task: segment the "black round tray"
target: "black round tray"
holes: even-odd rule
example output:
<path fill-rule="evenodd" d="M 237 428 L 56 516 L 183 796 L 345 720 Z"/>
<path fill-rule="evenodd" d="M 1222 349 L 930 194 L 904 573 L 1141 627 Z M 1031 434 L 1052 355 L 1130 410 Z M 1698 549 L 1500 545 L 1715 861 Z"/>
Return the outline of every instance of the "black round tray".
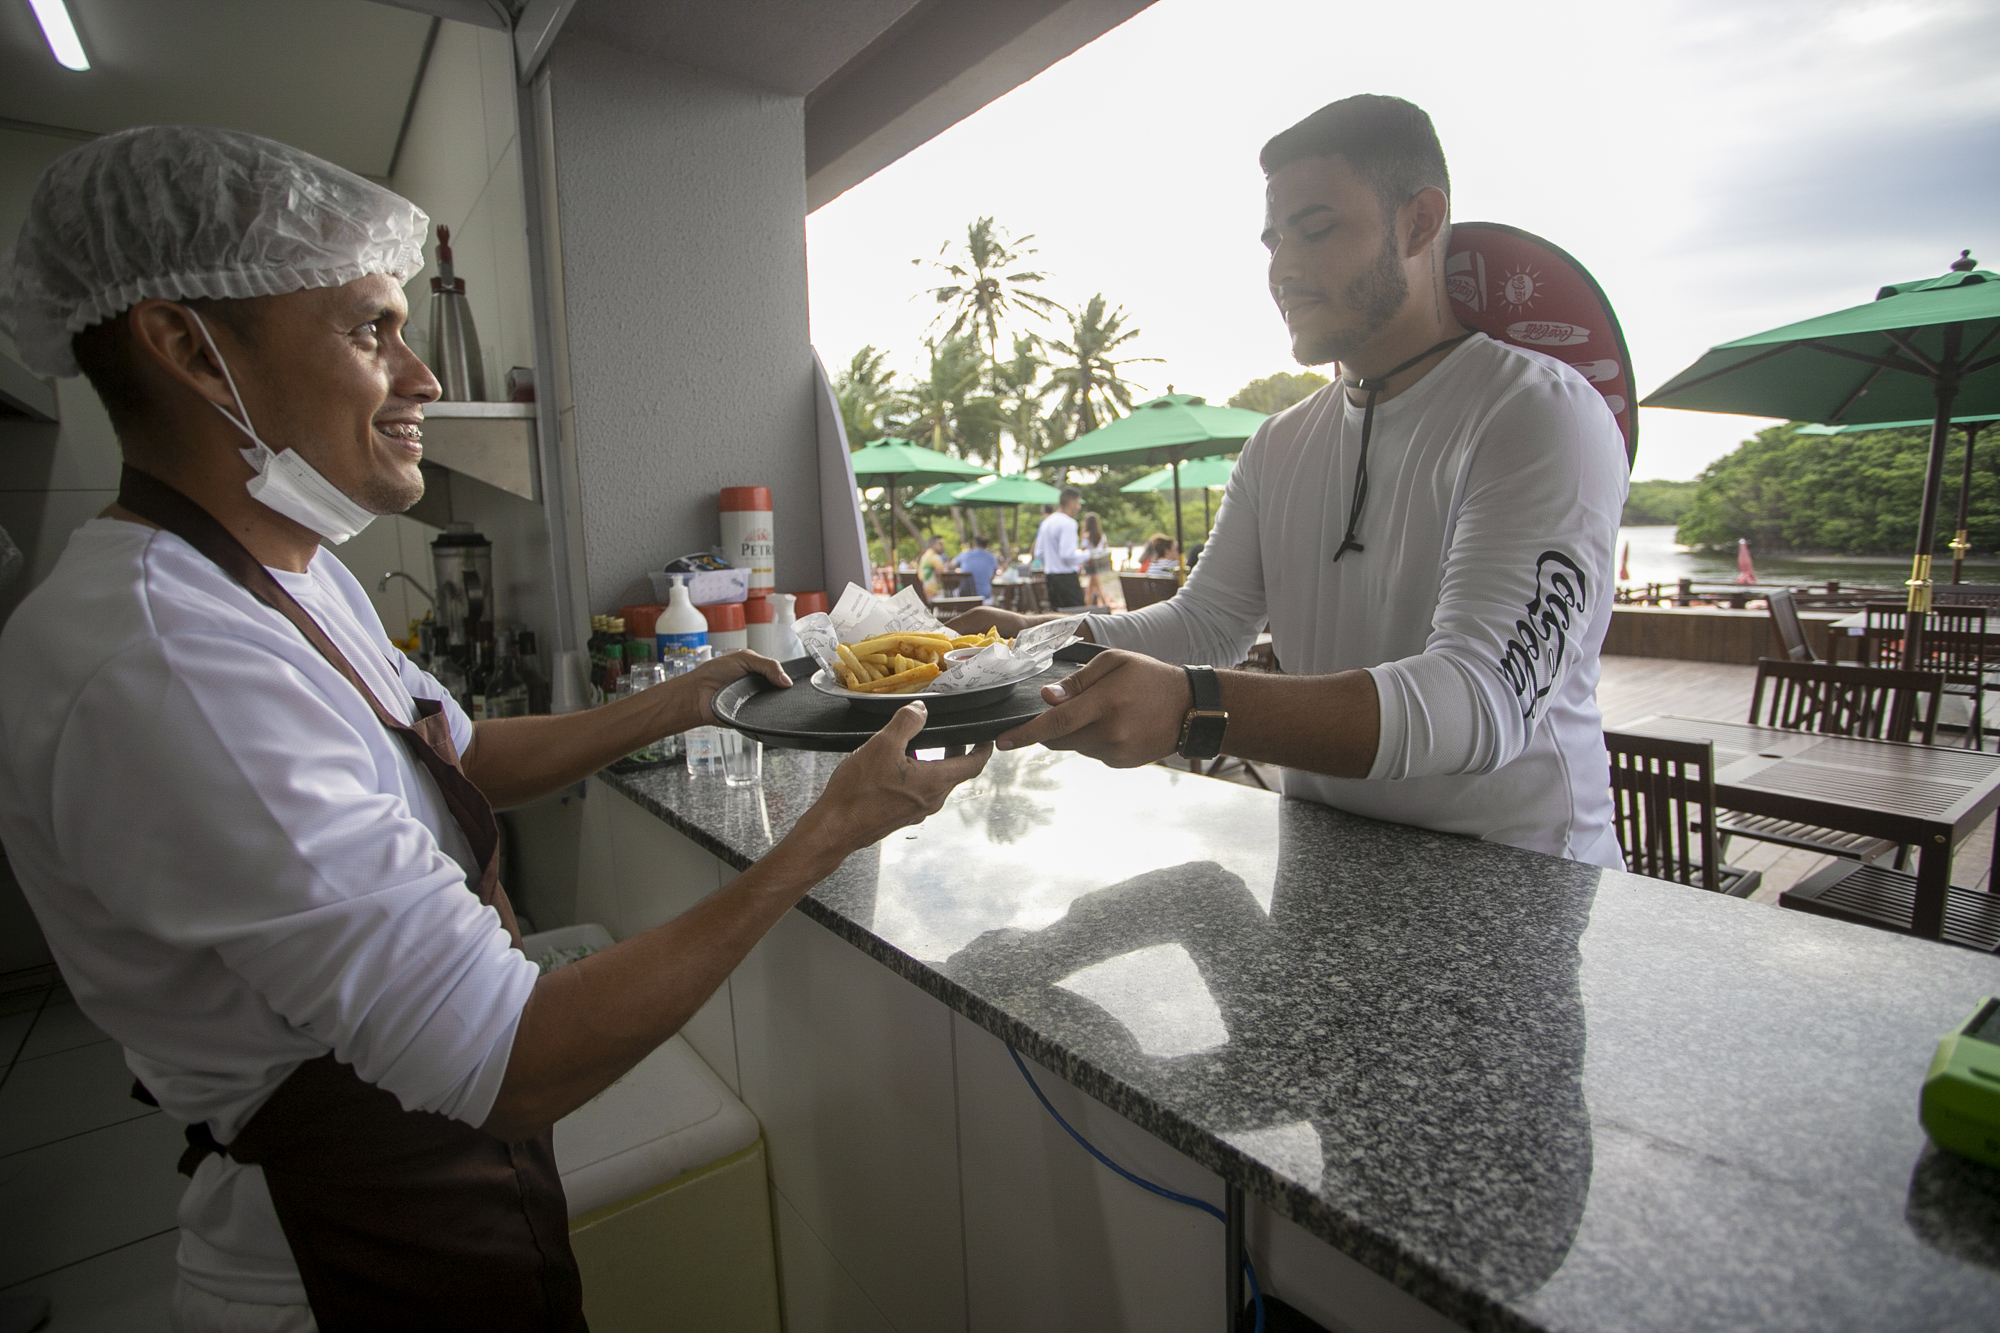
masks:
<path fill-rule="evenodd" d="M 812 688 L 808 681 L 819 665 L 808 657 L 783 664 L 794 685 L 789 689 L 776 688 L 759 676 L 747 676 L 721 689 L 713 701 L 714 713 L 720 722 L 773 747 L 850 753 L 861 746 L 893 716 L 866 712 Z M 1096 644 L 1074 643 L 1060 650 L 1048 670 L 1017 684 L 997 702 L 972 710 L 936 715 L 919 734 L 911 749 L 983 743 L 1033 719 L 1051 706 L 1040 698 L 1040 688 L 1063 679 L 1101 650 Z"/>

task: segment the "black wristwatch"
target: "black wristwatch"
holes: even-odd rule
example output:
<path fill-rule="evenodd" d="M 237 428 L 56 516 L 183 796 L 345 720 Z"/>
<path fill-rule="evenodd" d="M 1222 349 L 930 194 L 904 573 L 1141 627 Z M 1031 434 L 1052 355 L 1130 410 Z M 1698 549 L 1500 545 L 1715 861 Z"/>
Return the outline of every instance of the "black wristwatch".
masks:
<path fill-rule="evenodd" d="M 1184 718 L 1177 747 L 1178 755 L 1191 760 L 1210 759 L 1220 755 L 1228 714 L 1222 707 L 1220 684 L 1214 668 L 1206 666 L 1184 666 L 1191 690 L 1193 705 Z"/>

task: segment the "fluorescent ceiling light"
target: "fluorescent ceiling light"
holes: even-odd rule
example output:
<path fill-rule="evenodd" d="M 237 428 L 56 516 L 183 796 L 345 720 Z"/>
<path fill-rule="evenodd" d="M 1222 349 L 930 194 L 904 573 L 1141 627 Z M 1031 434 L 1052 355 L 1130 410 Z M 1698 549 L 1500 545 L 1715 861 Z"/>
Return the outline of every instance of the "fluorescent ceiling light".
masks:
<path fill-rule="evenodd" d="M 87 71 L 91 66 L 63 0 L 29 0 L 56 61 L 66 68 L 77 71 Z"/>

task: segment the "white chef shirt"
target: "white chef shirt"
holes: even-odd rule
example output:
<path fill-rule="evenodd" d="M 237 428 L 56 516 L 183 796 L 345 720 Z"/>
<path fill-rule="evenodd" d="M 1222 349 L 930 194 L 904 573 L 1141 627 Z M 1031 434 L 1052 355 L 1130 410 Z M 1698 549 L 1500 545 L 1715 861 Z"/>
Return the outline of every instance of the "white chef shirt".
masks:
<path fill-rule="evenodd" d="M 0 639 L 0 839 L 81 1009 L 125 1048 L 127 1064 L 175 1120 L 204 1121 L 227 1144 L 295 1066 L 330 1051 L 410 1108 L 483 1123 L 502 1081 L 516 1026 L 538 972 L 466 886 L 472 853 L 430 780 L 354 689 L 284 620 L 178 537 L 130 522 L 98 518 L 79 528 L 48 579 L 17 608 Z M 285 1305 L 306 1299 L 259 1170 L 211 1155 L 185 1193 L 180 1210 L 182 1279 L 226 1300 Z M 320 549 L 305 574 L 270 571 L 320 624 L 391 714 L 409 722 L 415 695 L 440 700 L 461 753 L 471 742 L 471 724 L 444 689 L 390 645 L 363 591 L 339 561 Z"/>
<path fill-rule="evenodd" d="M 1287 769 L 1284 791 L 1374 818 L 1470 835 L 1605 866 L 1623 867 L 1610 819 L 1608 760 L 1595 698 L 1601 642 L 1609 624 L 1615 536 L 1629 478 L 1621 434 L 1601 396 L 1570 366 L 1541 354 L 1476 336 L 1458 347 L 1411 389 L 1375 408 L 1369 459 L 1370 488 L 1357 537 L 1367 549 L 1332 560 L 1346 529 L 1363 415 L 1335 383 L 1267 421 L 1248 442 L 1229 480 L 1213 531 L 1186 586 L 1166 603 L 1089 622 L 1096 641 L 1180 663 L 1237 664 L 1267 619 L 1283 670 L 1304 676 L 1367 668 L 1379 693 L 1380 742 L 1368 779 L 1343 779 Z"/>
<path fill-rule="evenodd" d="M 1076 573 L 1086 563 L 1087 557 L 1079 546 L 1077 520 L 1057 509 L 1045 517 L 1039 526 L 1032 553 L 1042 560 L 1045 573 Z"/>

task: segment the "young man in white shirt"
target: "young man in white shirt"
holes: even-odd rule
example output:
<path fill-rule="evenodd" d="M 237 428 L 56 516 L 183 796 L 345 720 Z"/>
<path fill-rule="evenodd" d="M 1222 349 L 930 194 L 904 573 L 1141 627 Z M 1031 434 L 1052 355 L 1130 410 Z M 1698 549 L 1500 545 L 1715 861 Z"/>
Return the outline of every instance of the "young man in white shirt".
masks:
<path fill-rule="evenodd" d="M 1082 509 L 1082 492 L 1074 487 L 1063 487 L 1057 508 L 1043 519 L 1033 545 L 1033 555 L 1042 562 L 1051 606 L 1060 610 L 1086 605 L 1078 574 L 1088 559 L 1079 542 L 1077 515 Z"/>
<path fill-rule="evenodd" d="M 490 810 L 563 787 L 664 734 L 711 723 L 715 691 L 750 671 L 788 685 L 776 662 L 736 653 L 644 694 L 571 716 L 469 721 L 444 689 L 390 644 L 358 583 L 322 545 L 421 497 L 421 421 L 440 386 L 406 344 L 403 281 L 418 267 L 428 219 L 405 199 L 297 150 L 231 131 L 154 127 L 104 136 L 49 167 L 0 283 L 0 322 L 37 372 L 89 376 L 109 410 L 127 464 L 118 502 L 85 526 L 0 633 L 0 829 L 11 864 L 83 1011 L 118 1042 L 147 1092 L 190 1132 L 173 1323 L 176 1333 L 296 1333 L 314 1326 L 579 1329 L 583 1316 L 548 1129 L 673 1035 L 775 921 L 851 852 L 933 811 L 982 756 L 916 764 L 902 752 L 924 719 L 908 708 L 836 771 L 823 796 L 765 858 L 682 916 L 543 978 L 514 945 Z"/>
<path fill-rule="evenodd" d="M 1402 99 L 1357 95 L 1326 107 L 1266 144 L 1268 281 L 1301 365 L 1339 363 L 1340 380 L 1268 421 L 1243 449 L 1200 563 L 1176 598 L 1129 615 L 1090 617 L 1087 634 L 1111 649 L 1045 695 L 1056 707 L 1001 739 L 1002 749 L 1040 742 L 1124 765 L 1219 752 L 1285 766 L 1284 791 L 1378 818 L 1466 834 L 1610 867 L 1623 864 L 1611 826 L 1607 761 L 1595 699 L 1599 648 L 1609 621 L 1615 535 L 1628 477 L 1620 432 L 1604 401 L 1576 371 L 1556 359 L 1469 334 L 1453 317 L 1443 284 L 1449 232 L 1449 175 L 1429 117 Z M 1267 617 L 1284 675 L 1211 670 L 1241 661 Z M 1015 629 L 1021 618 L 980 609 L 957 623 Z"/>

